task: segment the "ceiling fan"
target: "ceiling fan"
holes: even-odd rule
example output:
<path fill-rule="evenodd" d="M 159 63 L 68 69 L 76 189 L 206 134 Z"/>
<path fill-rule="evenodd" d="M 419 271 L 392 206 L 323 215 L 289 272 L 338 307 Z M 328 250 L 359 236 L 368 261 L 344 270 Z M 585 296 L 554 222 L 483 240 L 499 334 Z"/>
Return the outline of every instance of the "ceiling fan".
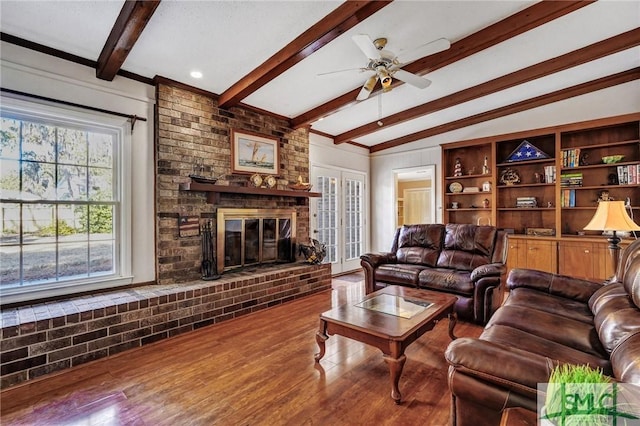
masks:
<path fill-rule="evenodd" d="M 368 98 L 379 79 L 384 91 L 391 91 L 391 84 L 394 78 L 421 89 L 428 87 L 432 83 L 428 79 L 406 71 L 401 68 L 420 58 L 445 50 L 450 47 L 450 43 L 446 38 L 441 38 L 408 51 L 396 55 L 392 52 L 384 49 L 387 43 L 387 38 L 378 38 L 372 41 L 367 34 L 352 35 L 352 39 L 369 60 L 366 67 L 353 69 L 363 72 L 368 71 L 375 72 L 365 82 L 356 99 L 360 101 Z M 343 70 L 320 74 L 323 75 L 350 70 Z"/>

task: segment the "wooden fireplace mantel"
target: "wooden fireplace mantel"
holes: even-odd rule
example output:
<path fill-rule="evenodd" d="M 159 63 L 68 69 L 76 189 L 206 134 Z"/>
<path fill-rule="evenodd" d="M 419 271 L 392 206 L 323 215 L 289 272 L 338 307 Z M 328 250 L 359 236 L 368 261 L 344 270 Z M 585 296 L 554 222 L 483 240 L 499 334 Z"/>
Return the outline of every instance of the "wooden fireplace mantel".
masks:
<path fill-rule="evenodd" d="M 317 192 L 273 189 L 254 187 L 247 187 L 235 186 L 219 185 L 208 183 L 202 183 L 191 181 L 191 182 L 179 184 L 179 189 L 183 191 L 198 191 L 207 193 L 207 202 L 213 204 L 218 204 L 220 200 L 220 193 L 244 194 L 268 196 L 282 196 L 295 198 L 299 204 L 304 204 L 307 199 L 313 197 L 321 197 L 321 193 Z"/>

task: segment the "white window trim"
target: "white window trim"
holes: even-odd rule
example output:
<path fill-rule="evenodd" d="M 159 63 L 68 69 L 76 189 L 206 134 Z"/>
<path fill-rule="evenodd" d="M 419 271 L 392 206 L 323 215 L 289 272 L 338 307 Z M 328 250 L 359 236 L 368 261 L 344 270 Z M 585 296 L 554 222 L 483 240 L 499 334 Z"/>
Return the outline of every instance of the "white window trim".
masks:
<path fill-rule="evenodd" d="M 0 303 L 6 304 L 92 291 L 132 284 L 133 280 L 132 272 L 131 227 L 132 218 L 131 205 L 131 163 L 132 141 L 131 128 L 128 118 L 104 114 L 44 101 L 26 100 L 22 97 L 2 94 L 0 108 L 3 114 L 7 113 L 36 118 L 62 124 L 69 123 L 94 127 L 101 127 L 117 133 L 121 142 L 117 153 L 119 166 L 115 182 L 120 202 L 120 223 L 116 223 L 116 232 L 118 236 L 117 259 L 118 267 L 115 275 L 99 276 L 85 279 L 29 285 L 10 288 L 0 288 Z"/>

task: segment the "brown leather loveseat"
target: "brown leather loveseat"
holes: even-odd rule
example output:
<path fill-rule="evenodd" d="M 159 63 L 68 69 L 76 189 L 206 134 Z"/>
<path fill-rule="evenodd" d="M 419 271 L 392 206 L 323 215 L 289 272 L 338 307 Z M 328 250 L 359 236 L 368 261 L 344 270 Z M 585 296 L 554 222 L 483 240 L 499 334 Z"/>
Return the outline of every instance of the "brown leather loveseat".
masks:
<path fill-rule="evenodd" d="M 417 224 L 403 226 L 397 229 L 390 253 L 367 253 L 360 257 L 365 277 L 365 284 L 367 294 L 388 285 L 400 285 L 452 293 L 459 298 L 454 308 L 460 319 L 485 324 L 502 302 L 506 270 L 506 234 L 491 226 L 481 226 L 461 224 Z"/>
<path fill-rule="evenodd" d="M 617 273 L 618 280 L 607 285 L 534 270 L 515 269 L 510 272 L 507 282 L 510 293 L 503 306 L 494 314 L 479 338 L 461 338 L 451 342 L 445 353 L 449 366 L 449 387 L 452 395 L 451 424 L 458 426 L 499 425 L 503 409 L 515 407 L 536 411 L 536 388 L 538 383 L 546 383 L 554 366 L 560 364 L 586 364 L 602 368 L 604 372 L 621 382 L 640 384 L 640 239 L 628 246 L 624 252 Z"/>

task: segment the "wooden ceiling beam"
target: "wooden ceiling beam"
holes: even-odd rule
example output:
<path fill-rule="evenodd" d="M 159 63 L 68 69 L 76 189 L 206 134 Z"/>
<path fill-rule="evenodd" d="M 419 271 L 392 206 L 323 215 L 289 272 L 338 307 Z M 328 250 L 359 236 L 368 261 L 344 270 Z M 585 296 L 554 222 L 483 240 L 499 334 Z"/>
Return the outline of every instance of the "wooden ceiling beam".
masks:
<path fill-rule="evenodd" d="M 460 91 L 392 115 L 382 118 L 383 127 L 393 126 L 413 119 L 500 91 L 561 71 L 640 45 L 640 27 L 568 53 L 472 87 Z M 375 121 L 335 136 L 334 143 L 340 144 L 377 131 L 382 128 Z"/>
<path fill-rule="evenodd" d="M 348 0 L 341 5 L 259 66 L 241 79 L 219 96 L 219 107 L 226 108 L 238 105 L 242 100 L 316 51 L 392 2 L 392 0 L 372 1 L 360 1 Z"/>
<path fill-rule="evenodd" d="M 377 152 L 411 142 L 473 125 L 487 121 L 567 99 L 635 80 L 640 79 L 640 66 L 629 70 L 611 75 L 536 97 L 467 117 L 427 129 L 415 133 L 391 140 L 370 147 L 370 153 Z"/>
<path fill-rule="evenodd" d="M 98 58 L 96 72 L 97 78 L 108 81 L 112 81 L 124 63 L 129 53 L 138 39 L 160 2 L 160 0 L 126 0 Z"/>
<path fill-rule="evenodd" d="M 592 3 L 594 1 L 560 1 L 544 0 L 464 38 L 453 43 L 450 49 L 422 58 L 402 68 L 411 73 L 423 75 L 465 58 L 471 55 L 551 21 Z M 296 117 L 291 120 L 293 128 L 306 126 L 319 119 L 330 115 L 356 103 L 356 98 L 361 88 L 361 86 L 351 91 Z M 395 87 L 403 83 L 395 79 L 391 87 Z M 379 94 L 381 90 L 379 89 L 371 93 L 370 98 Z"/>

